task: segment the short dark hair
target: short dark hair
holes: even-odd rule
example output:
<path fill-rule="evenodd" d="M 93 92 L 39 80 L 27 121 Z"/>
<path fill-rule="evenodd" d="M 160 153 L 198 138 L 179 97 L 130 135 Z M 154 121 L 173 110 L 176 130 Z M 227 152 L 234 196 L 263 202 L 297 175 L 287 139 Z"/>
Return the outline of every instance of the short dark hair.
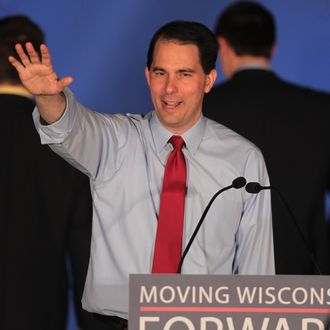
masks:
<path fill-rule="evenodd" d="M 237 55 L 244 55 L 263 56 L 269 59 L 271 56 L 272 50 L 276 37 L 276 30 L 274 18 L 270 12 L 262 5 L 251 1 L 239 1 L 241 2 L 236 2 L 225 9 L 218 18 L 215 28 L 215 32 L 216 36 L 225 38 Z"/>
<path fill-rule="evenodd" d="M 39 48 L 42 43 L 44 43 L 44 34 L 40 27 L 26 16 L 22 15 L 15 15 L 13 16 L 8 16 L 0 20 L 0 82 L 8 82 L 15 85 L 20 83 L 17 71 L 8 61 L 8 56 L 16 56 L 15 44 L 20 43 L 24 44 L 29 41 L 34 45 L 35 49 L 39 52 Z"/>
<path fill-rule="evenodd" d="M 209 74 L 212 69 L 214 69 L 218 52 L 218 43 L 212 31 L 204 25 L 198 22 L 180 21 L 173 21 L 166 24 L 156 31 L 150 42 L 147 57 L 147 66 L 150 70 L 153 60 L 154 49 L 158 40 L 174 41 L 180 44 L 192 44 L 197 46 L 198 48 L 201 66 L 206 74 Z"/>

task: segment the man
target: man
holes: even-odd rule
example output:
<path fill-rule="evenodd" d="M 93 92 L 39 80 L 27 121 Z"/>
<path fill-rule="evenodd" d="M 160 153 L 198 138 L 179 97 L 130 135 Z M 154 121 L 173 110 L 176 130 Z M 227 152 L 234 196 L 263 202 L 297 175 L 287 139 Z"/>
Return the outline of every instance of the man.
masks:
<path fill-rule="evenodd" d="M 0 20 L 0 102 L 2 126 L 0 132 L 0 138 L 2 142 L 0 169 L 0 304 L 0 329 L 5 330 L 55 330 L 66 329 L 67 295 L 68 288 L 67 281 L 66 261 L 70 260 L 72 265 L 74 293 L 79 326 L 83 329 L 103 329 L 96 326 L 88 313 L 81 308 L 81 298 L 89 260 L 92 215 L 91 198 L 88 178 L 64 161 L 46 146 L 42 146 L 32 120 L 32 112 L 35 105 L 31 95 L 22 85 L 16 71 L 8 61 L 8 56 L 15 54 L 15 43 L 30 41 L 37 47 L 44 42 L 44 36 L 39 26 L 25 16 L 9 16 Z"/>
<path fill-rule="evenodd" d="M 272 189 L 272 202 L 275 258 L 276 273 L 283 274 L 330 274 L 329 240 L 324 213 L 324 198 L 326 190 L 330 188 L 330 141 L 329 136 L 330 110 L 330 95 L 291 84 L 282 80 L 272 70 L 270 61 L 275 49 L 275 22 L 270 12 L 260 4 L 245 1 L 232 3 L 219 17 L 215 30 L 219 44 L 219 57 L 223 71 L 228 80 L 214 88 L 205 100 L 204 107 L 206 115 L 239 133 L 257 145 L 263 153 L 269 174 L 271 185 L 278 190 L 281 195 Z M 289 205 L 289 211 L 285 205 Z M 298 229 L 294 222 L 298 223 Z"/>
<path fill-rule="evenodd" d="M 268 184 L 268 177 L 261 153 L 247 141 L 233 132 L 202 116 L 202 103 L 204 94 L 209 92 L 216 78 L 215 63 L 217 55 L 217 43 L 211 31 L 201 24 L 193 22 L 173 21 L 160 28 L 151 39 L 145 72 L 155 110 L 145 116 L 137 115 L 106 115 L 89 111 L 75 100 L 71 92 L 64 88 L 72 82 L 72 77 L 58 78 L 52 67 L 46 46 L 41 46 L 42 57 L 41 61 L 30 43 L 26 44 L 27 55 L 20 44 L 16 46 L 20 61 L 10 56 L 10 61 L 17 69 L 23 83 L 29 91 L 35 95 L 38 109 L 33 115 L 43 143 L 49 143 L 54 150 L 82 171 L 89 175 L 93 189 L 94 219 L 91 253 L 92 257 L 85 286 L 83 305 L 89 311 L 107 316 L 102 317 L 110 325 L 125 329 L 128 315 L 128 273 L 175 273 L 180 260 L 182 246 L 186 246 L 209 200 L 219 189 L 229 185 L 237 177 L 243 176 L 248 180 Z M 257 197 L 239 189 L 231 189 L 215 201 L 183 264 L 182 273 L 215 274 L 274 274 L 270 203 L 268 193 Z M 172 223 L 174 217 L 179 223 Z M 171 195 L 179 196 L 171 200 Z"/>

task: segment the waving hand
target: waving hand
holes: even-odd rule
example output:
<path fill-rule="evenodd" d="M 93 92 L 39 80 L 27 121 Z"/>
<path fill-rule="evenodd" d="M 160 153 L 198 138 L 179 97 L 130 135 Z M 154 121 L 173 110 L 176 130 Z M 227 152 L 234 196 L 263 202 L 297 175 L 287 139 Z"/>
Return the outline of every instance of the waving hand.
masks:
<path fill-rule="evenodd" d="M 50 53 L 45 45 L 40 45 L 41 59 L 31 43 L 29 41 L 26 45 L 27 54 L 23 49 L 22 45 L 18 44 L 15 47 L 20 60 L 19 61 L 10 55 L 9 60 L 17 70 L 22 83 L 29 92 L 34 95 L 52 95 L 60 93 L 67 86 L 72 82 L 73 78 L 68 76 L 59 80 L 57 75 L 54 71 L 52 66 Z"/>
<path fill-rule="evenodd" d="M 50 124 L 58 120 L 62 115 L 65 109 L 65 98 L 62 92 L 73 80 L 73 78 L 69 76 L 59 79 L 52 66 L 50 53 L 45 45 L 40 45 L 41 59 L 31 43 L 29 41 L 25 46 L 26 52 L 20 44 L 15 45 L 19 60 L 10 55 L 9 59 L 10 63 L 15 67 L 19 75 L 22 85 L 32 94 L 36 96 L 36 101 L 40 114 L 45 121 Z"/>

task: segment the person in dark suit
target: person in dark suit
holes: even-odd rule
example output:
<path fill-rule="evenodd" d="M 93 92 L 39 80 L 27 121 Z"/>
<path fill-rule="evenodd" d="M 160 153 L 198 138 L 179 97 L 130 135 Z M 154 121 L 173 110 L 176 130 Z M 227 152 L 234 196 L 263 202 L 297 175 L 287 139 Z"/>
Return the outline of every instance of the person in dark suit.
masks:
<path fill-rule="evenodd" d="M 16 71 L 8 61 L 8 56 L 15 53 L 15 43 L 29 41 L 38 46 L 44 42 L 44 35 L 40 28 L 26 16 L 10 16 L 0 20 L 0 100 L 1 122 L 0 138 L 1 144 L 0 179 L 0 330 L 60 330 L 66 328 L 68 280 L 66 262 L 70 260 L 78 323 L 81 329 L 103 329 L 81 307 L 81 299 L 89 260 L 92 216 L 92 204 L 88 178 L 50 150 L 48 146 L 42 146 L 32 120 L 32 112 L 35 105 L 31 95 L 23 88 Z"/>
<path fill-rule="evenodd" d="M 204 103 L 204 114 L 246 137 L 260 148 L 264 156 L 269 173 L 271 185 L 279 191 L 280 195 L 272 189 L 272 204 L 276 274 L 330 274 L 329 237 L 326 226 L 325 211 L 325 193 L 330 187 L 330 140 L 329 135 L 330 113 L 330 94 L 299 86 L 283 80 L 272 70 L 270 61 L 274 51 L 276 35 L 275 23 L 271 13 L 263 6 L 254 2 L 236 2 L 225 9 L 219 16 L 215 30 L 219 44 L 219 57 L 223 72 L 228 79 L 214 88 L 206 97 Z M 294 220 L 298 223 L 299 229 L 294 225 Z M 285 202 L 289 206 L 290 212 L 285 206 Z"/>

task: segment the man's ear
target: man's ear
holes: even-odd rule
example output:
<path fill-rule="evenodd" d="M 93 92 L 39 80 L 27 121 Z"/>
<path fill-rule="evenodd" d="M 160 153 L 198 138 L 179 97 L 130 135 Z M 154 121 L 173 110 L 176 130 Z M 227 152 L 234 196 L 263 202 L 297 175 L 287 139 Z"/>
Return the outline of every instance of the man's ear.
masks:
<path fill-rule="evenodd" d="M 219 59 L 222 69 L 223 74 L 226 78 L 230 78 L 235 70 L 237 65 L 237 59 L 238 61 L 237 55 L 236 55 L 234 50 L 229 43 L 224 37 L 218 37 L 219 49 Z"/>
<path fill-rule="evenodd" d="M 219 55 L 228 53 L 228 51 L 230 47 L 228 43 L 224 37 L 218 37 L 217 40 L 218 40 L 219 48 Z"/>
<path fill-rule="evenodd" d="M 204 86 L 204 91 L 205 93 L 209 93 L 209 92 L 213 86 L 216 80 L 217 76 L 217 72 L 214 68 L 208 75 L 207 73 L 205 88 Z"/>
<path fill-rule="evenodd" d="M 275 44 L 273 44 L 271 48 L 271 59 L 273 57 L 277 48 L 277 45 Z"/>
<path fill-rule="evenodd" d="M 150 71 L 147 66 L 145 69 L 145 74 L 148 85 L 150 88 Z"/>

